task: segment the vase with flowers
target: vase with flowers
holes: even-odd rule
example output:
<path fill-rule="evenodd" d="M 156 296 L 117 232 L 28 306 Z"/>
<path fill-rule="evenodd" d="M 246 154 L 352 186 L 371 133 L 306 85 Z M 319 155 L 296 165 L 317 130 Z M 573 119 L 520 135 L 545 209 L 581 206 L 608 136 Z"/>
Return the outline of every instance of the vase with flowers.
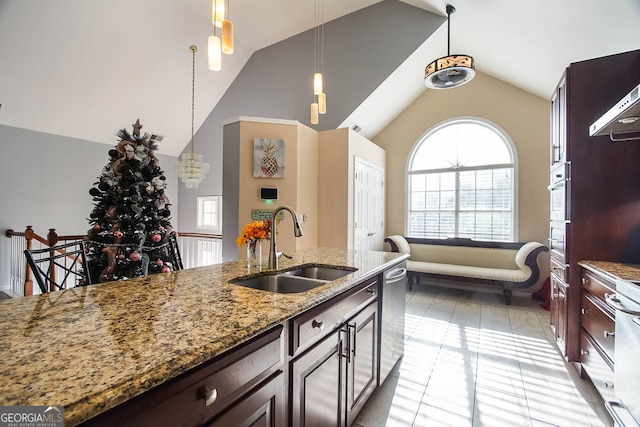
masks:
<path fill-rule="evenodd" d="M 243 228 L 236 241 L 237 246 L 241 247 L 245 246 L 247 250 L 247 267 L 262 267 L 262 241 L 270 238 L 271 222 L 270 220 L 262 221 L 258 220 L 243 226 Z"/>

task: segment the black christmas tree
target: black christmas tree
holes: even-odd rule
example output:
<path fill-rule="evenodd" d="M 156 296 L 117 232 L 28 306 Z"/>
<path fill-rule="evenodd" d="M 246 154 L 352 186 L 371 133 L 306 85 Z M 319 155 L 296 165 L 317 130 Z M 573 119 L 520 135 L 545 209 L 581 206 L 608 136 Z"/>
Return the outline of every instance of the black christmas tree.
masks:
<path fill-rule="evenodd" d="M 157 147 L 153 138 L 148 134 L 140 135 L 141 124 L 137 119 L 131 135 L 124 128 L 118 132 L 119 142 L 115 148 L 109 151 L 110 160 L 89 192 L 93 196 L 94 207 L 88 220 L 91 226 L 88 232 L 87 253 L 88 272 L 93 283 L 136 277 L 162 272 L 168 272 L 175 268 L 171 262 L 169 236 L 175 232 L 171 225 L 170 204 L 165 192 L 166 178 L 154 153 Z"/>

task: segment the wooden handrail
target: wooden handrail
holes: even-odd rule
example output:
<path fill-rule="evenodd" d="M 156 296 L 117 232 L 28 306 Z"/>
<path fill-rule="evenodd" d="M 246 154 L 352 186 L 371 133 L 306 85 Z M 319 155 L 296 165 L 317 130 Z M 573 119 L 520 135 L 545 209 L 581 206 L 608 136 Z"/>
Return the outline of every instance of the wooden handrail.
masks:
<path fill-rule="evenodd" d="M 223 236 L 218 234 L 212 234 L 196 232 L 178 232 L 178 236 L 188 237 L 192 237 L 209 238 L 222 239 Z"/>
<path fill-rule="evenodd" d="M 34 231 L 32 226 L 27 226 L 24 232 L 18 232 L 12 229 L 5 230 L 5 236 L 10 238 L 17 237 L 24 237 L 26 244 L 26 250 L 32 250 L 34 241 L 49 247 L 55 246 L 60 242 L 80 240 L 86 240 L 87 234 L 71 235 L 58 235 L 55 228 L 50 228 L 46 238 L 39 235 Z M 202 239 L 214 239 L 221 240 L 223 236 L 219 234 L 211 234 L 199 232 L 178 232 L 178 236 L 182 237 Z M 28 264 L 29 263 L 25 263 L 24 276 L 24 295 L 33 295 L 33 285 L 32 272 Z M 64 253 L 64 250 L 58 250 L 58 253 Z M 54 275 L 55 271 L 50 273 Z"/>

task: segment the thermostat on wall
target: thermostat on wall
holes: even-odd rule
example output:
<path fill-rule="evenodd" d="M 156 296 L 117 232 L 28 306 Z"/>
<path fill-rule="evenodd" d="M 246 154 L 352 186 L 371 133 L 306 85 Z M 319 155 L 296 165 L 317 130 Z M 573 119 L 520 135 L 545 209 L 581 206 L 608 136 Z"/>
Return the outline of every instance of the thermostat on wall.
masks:
<path fill-rule="evenodd" d="M 276 188 L 267 188 L 261 187 L 260 190 L 260 198 L 263 200 L 276 200 L 278 197 L 278 189 Z"/>

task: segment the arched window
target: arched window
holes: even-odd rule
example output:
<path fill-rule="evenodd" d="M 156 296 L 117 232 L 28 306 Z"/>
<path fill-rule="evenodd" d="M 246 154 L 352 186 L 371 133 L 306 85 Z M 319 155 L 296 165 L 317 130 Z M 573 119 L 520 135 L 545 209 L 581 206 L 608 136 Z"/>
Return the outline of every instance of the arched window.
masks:
<path fill-rule="evenodd" d="M 515 227 L 514 194 L 514 152 L 506 135 L 494 126 L 478 119 L 463 118 L 447 122 L 434 128 L 416 143 L 409 160 L 407 171 L 408 195 L 408 236 L 428 238 L 465 237 L 478 240 L 501 241 L 513 241 Z"/>

